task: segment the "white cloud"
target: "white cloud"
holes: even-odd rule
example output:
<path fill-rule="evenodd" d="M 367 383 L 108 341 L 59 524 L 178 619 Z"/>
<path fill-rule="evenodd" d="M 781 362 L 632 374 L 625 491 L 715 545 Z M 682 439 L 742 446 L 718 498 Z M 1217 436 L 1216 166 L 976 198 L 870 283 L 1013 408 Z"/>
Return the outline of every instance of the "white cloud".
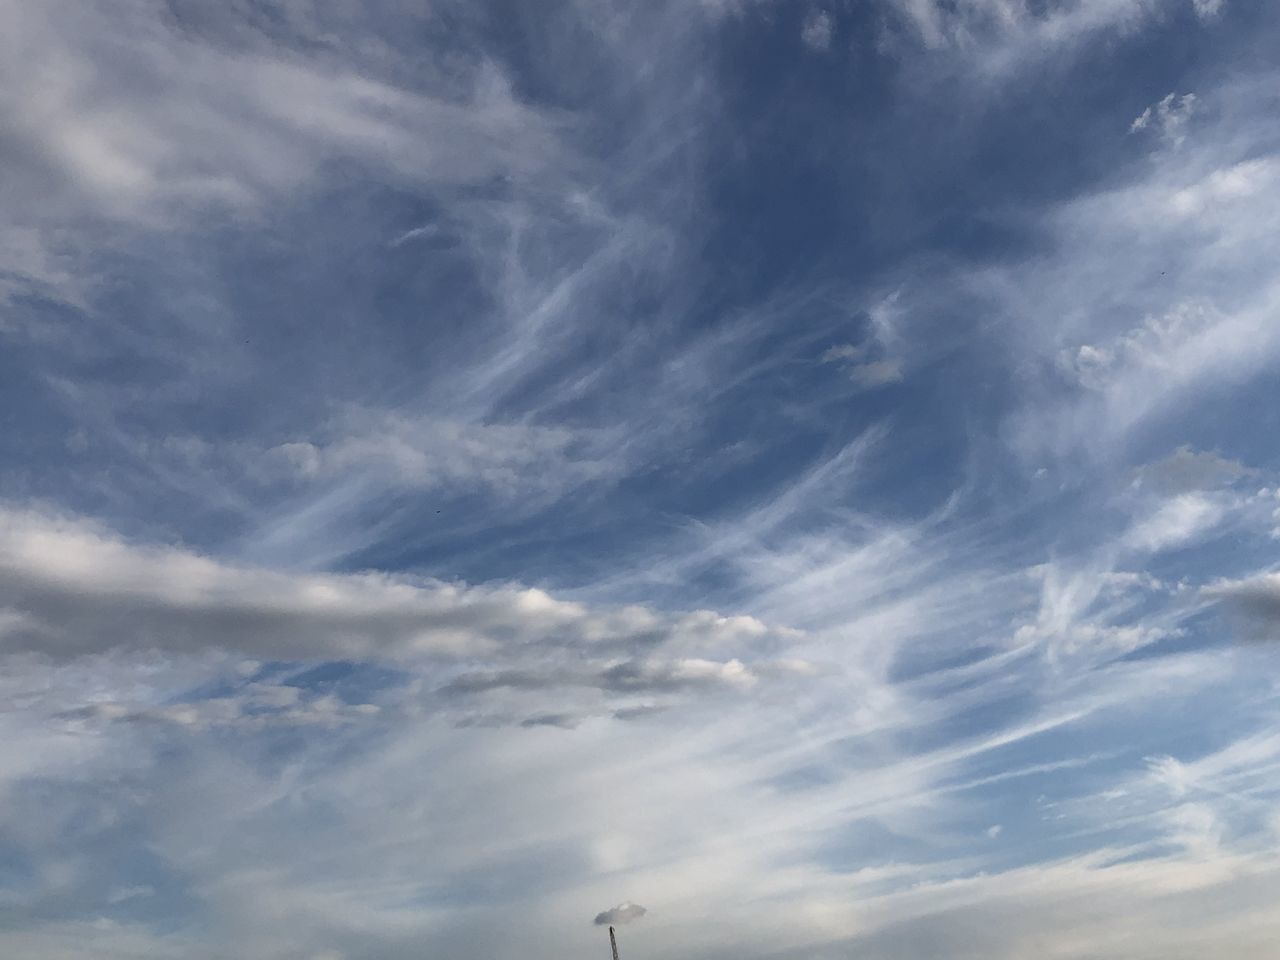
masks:
<path fill-rule="evenodd" d="M 1212 20 L 1221 14 L 1226 5 L 1226 0 L 1192 0 L 1193 7 L 1197 15 L 1203 20 Z"/>
<path fill-rule="evenodd" d="M 1280 167 L 1274 157 L 1244 161 L 1225 168 L 1212 171 L 1199 181 L 1177 190 L 1170 198 L 1170 211 L 1179 217 L 1203 216 L 1257 195 L 1275 184 Z"/>
<path fill-rule="evenodd" d="M 1114 182 L 1053 209 L 1043 220 L 1053 255 L 1025 265 L 1015 277 L 999 269 L 972 278 L 972 286 L 990 293 L 999 311 L 1011 317 L 1042 316 L 1054 319 L 1024 328 L 1023 345 L 1032 352 L 1045 356 L 1087 393 L 1067 398 L 1029 390 L 1013 431 L 1026 453 L 1075 451 L 1096 460 L 1110 457 L 1134 430 L 1171 415 L 1220 383 L 1244 383 L 1274 357 L 1280 343 L 1267 319 L 1280 295 L 1264 265 L 1275 245 L 1268 225 L 1280 201 L 1267 131 L 1273 128 L 1250 83 L 1212 90 L 1215 112 L 1206 118 L 1204 135 L 1180 150 L 1161 150 L 1139 168 L 1121 171 Z"/>
<path fill-rule="evenodd" d="M 1143 0 L 1080 0 L 1070 3 L 1029 4 L 1023 0 L 975 0 L 961 5 L 943 0 L 886 0 L 883 6 L 912 39 L 935 53 L 949 53 L 962 67 L 990 76 L 1005 76 L 1018 69 L 1032 67 L 1047 49 L 1068 51 L 1100 34 L 1113 33 L 1122 35 L 1139 29 L 1159 16 L 1160 7 Z M 901 53 L 901 44 L 891 36 L 881 43 Z"/>
<path fill-rule="evenodd" d="M 1177 375 L 1181 366 L 1194 365 L 1203 354 L 1197 347 L 1227 325 L 1227 320 L 1205 304 L 1186 303 L 1160 317 L 1150 317 L 1141 325 L 1123 333 L 1104 345 L 1084 344 L 1074 352 L 1065 351 L 1060 355 L 1063 366 L 1086 388 L 1105 391 L 1135 371 L 1152 370 Z"/>
<path fill-rule="evenodd" d="M 1171 92 L 1158 102 L 1146 108 L 1130 125 L 1131 133 L 1153 128 L 1166 140 L 1175 145 L 1181 144 L 1186 138 L 1188 125 L 1197 108 L 1197 97 L 1193 94 L 1180 95 Z"/>
<path fill-rule="evenodd" d="M 1122 852 L 1106 848 L 1060 862 L 997 869 L 953 838 L 968 835 L 984 851 L 999 847 L 972 827 L 975 811 L 955 785 L 988 777 L 996 752 L 1081 722 L 1109 700 L 1127 716 L 1146 689 L 1135 678 L 1087 673 L 1088 703 L 1057 696 L 1046 714 L 959 742 L 944 733 L 947 715 L 1032 678 L 999 670 L 993 692 L 974 673 L 961 685 L 980 695 L 902 696 L 900 710 L 875 701 L 876 689 L 854 676 L 839 677 L 828 695 L 811 690 L 742 707 L 736 699 L 709 701 L 698 722 L 664 713 L 609 727 L 579 719 L 565 693 L 541 694 L 536 712 L 511 711 L 510 722 L 457 725 L 408 701 L 357 722 L 324 727 L 326 734 L 286 754 L 259 757 L 248 727 L 213 723 L 60 721 L 86 726 L 81 734 L 106 772 L 88 773 L 68 759 L 65 771 L 88 790 L 123 779 L 127 788 L 104 794 L 100 840 L 109 851 L 114 822 L 140 829 L 150 857 L 199 890 L 202 929 L 215 931 L 219 947 L 281 960 L 349 943 L 369 952 L 410 955 L 424 940 L 511 959 L 541 942 L 576 951 L 598 946 L 581 910 L 603 888 L 660 891 L 644 899 L 664 923 L 637 929 L 653 951 L 708 958 L 753 947 L 779 953 L 891 955 L 902 951 L 894 930 L 925 924 L 947 932 L 960 954 L 1016 957 L 1031 939 L 1068 945 L 1080 928 L 1060 902 L 1093 908 L 1085 942 L 1103 956 L 1120 914 L 1097 913 L 1102 904 L 1158 927 L 1166 898 L 1218 892 L 1223 871 L 1240 860 L 1227 831 L 1216 848 L 1192 843 L 1194 822 L 1160 821 L 1186 844 L 1154 864 L 1114 866 Z M 140 928 L 128 943 L 117 932 L 43 926 L 4 935 L 6 947 L 84 956 L 172 955 L 176 941 Z M 755 621 L 698 614 L 679 627 L 657 612 L 633 609 L 612 630 L 604 617 L 594 638 L 657 627 L 696 643 L 760 639 L 764 628 Z M 822 852 L 844 843 L 858 856 L 887 831 L 944 835 L 928 855 L 903 864 L 870 857 L 852 869 L 823 862 Z M 704 692 L 759 667 L 687 656 L 640 675 Z M 883 553 L 834 572 L 855 609 L 939 571 L 935 565 L 891 583 L 868 581 Z M 154 693 L 103 699 L 131 710 L 198 709 L 201 701 L 158 695 L 177 684 L 167 678 Z M 986 941 L 955 925 L 957 913 L 1022 918 Z M 266 685 L 243 690 L 269 713 L 312 698 Z M 854 661 L 896 638 L 887 633 L 857 652 L 849 638 L 863 626 L 850 619 L 832 647 Z M 59 669 L 126 682 L 139 668 L 114 671 L 85 657 Z M 486 888 L 474 911 L 457 909 L 455 896 L 468 883 Z M 523 931 L 520 945 L 491 930 L 494 909 Z M 29 832 L 44 820 L 28 807 L 7 807 Z M 1183 696 L 1210 674 L 1197 667 L 1174 687 Z M 1240 907 L 1236 938 L 1263 928 Z M 822 774 L 803 788 L 786 785 L 798 768 Z M 233 656 L 222 661 L 228 677 L 254 668 Z M 317 824 L 348 843 L 315 844 Z M 39 673 L 14 678 L 15 689 L 37 689 Z M 429 685 L 439 676 L 434 664 L 414 678 Z M 120 568 L 137 562 L 127 552 L 115 555 Z M 705 917 L 723 917 L 709 936 Z M 807 590 L 811 604 L 830 591 Z M 982 579 L 995 602 L 997 583 Z M 913 606 L 924 594 L 906 589 Z"/>
<path fill-rule="evenodd" d="M 108 14 L 90 7 L 55 2 L 20 14 L 10 10 L 9 54 L 4 58 L 6 83 L 15 95 L 7 101 L 7 123 L 47 172 L 56 172 L 100 212 L 113 217 L 145 219 L 166 215 L 184 204 L 242 207 L 256 203 L 265 192 L 302 183 L 329 159 L 348 156 L 389 168 L 389 173 L 443 182 L 467 182 L 501 173 L 526 174 L 556 155 L 549 123 L 515 101 L 510 90 L 492 65 L 471 65 L 471 82 L 433 95 L 401 88 L 333 63 L 219 45 L 182 30 L 159 2 L 124 0 Z M 126 55 L 111 40 L 128 37 Z"/>
<path fill-rule="evenodd" d="M 425 192 L 505 178 L 513 184 L 563 176 L 576 165 L 561 148 L 561 121 L 520 103 L 496 65 L 477 56 L 453 59 L 448 70 L 422 60 L 410 69 L 388 48 L 344 43 L 323 29 L 307 43 L 268 43 L 252 10 L 231 4 L 194 19 L 161 0 L 122 0 L 107 9 L 55 0 L 35 8 L 7 0 L 0 11 L 10 25 L 0 46 L 0 80 L 11 94 L 0 106 L 0 121 L 9 132 L 4 158 L 8 172 L 7 217 L 0 234 L 0 298 L 25 291 L 82 308 L 91 305 L 103 281 L 100 264 L 104 254 L 133 249 L 149 231 L 191 229 L 210 218 L 254 221 L 274 201 L 325 182 L 337 165 L 352 164 L 384 180 Z"/>
<path fill-rule="evenodd" d="M 1138 521 L 1125 535 L 1124 542 L 1130 548 L 1151 552 L 1182 546 L 1214 529 L 1224 517 L 1225 510 L 1221 503 L 1202 494 L 1184 493 L 1162 502 L 1150 513 Z"/>
<path fill-rule="evenodd" d="M 807 14 L 801 28 L 801 38 L 805 45 L 817 51 L 826 51 L 830 48 L 834 31 L 834 22 L 830 13 L 825 10 L 815 8 Z"/>
<path fill-rule="evenodd" d="M 506 424 L 480 424 L 386 413 L 353 415 L 332 440 L 293 440 L 269 451 L 292 467 L 300 478 L 320 481 L 354 473 L 375 472 L 395 486 L 425 489 L 446 486 L 473 488 L 477 484 L 505 498 L 554 496 L 577 484 L 616 474 L 624 467 L 616 452 L 620 444 L 604 431 L 587 432 L 558 427 Z"/>
<path fill-rule="evenodd" d="M 1018 626 L 1013 637 L 1019 643 L 1042 645 L 1051 661 L 1062 664 L 1073 661 L 1077 666 L 1136 650 L 1179 633 L 1182 620 L 1192 612 L 1176 605 L 1138 617 L 1136 610 L 1165 592 L 1165 585 L 1151 577 L 1112 570 L 1109 544 L 1099 556 L 1079 559 L 1075 564 L 1049 562 L 1031 569 L 1027 574 L 1040 584 L 1039 603 L 1034 618 Z"/>
<path fill-rule="evenodd" d="M 409 957 L 429 943 L 443 955 L 509 957 L 599 949 L 582 911 L 606 890 L 657 891 L 647 953 L 709 958 L 744 954 L 897 957 L 941 941 L 961 960 L 1042 953 L 1128 960 L 1210 953 L 1269 957 L 1280 876 L 1230 804 L 1267 803 L 1267 744 L 1237 741 L 1238 753 L 1131 770 L 1129 724 L 1194 702 L 1210 716 L 1268 713 L 1273 702 L 1237 690 L 1251 679 L 1226 652 L 1109 664 L 1117 655 L 1177 633 L 1194 604 L 1143 570 L 1117 571 L 1107 551 L 1129 536 L 1131 560 L 1197 539 L 1235 515 L 1233 460 L 1179 450 L 1127 493 L 1128 534 L 1052 516 L 1057 500 L 1023 511 L 976 468 L 922 517 L 893 520 L 874 513 L 897 424 L 874 428 L 757 497 L 598 571 L 573 599 L 508 584 L 470 586 L 405 575 L 301 573 L 131 541 L 81 520 L 7 508 L 0 512 L 0 648 L 9 652 L 0 686 L 0 830 L 42 878 L 0 894 L 0 909 L 43 918 L 0 935 L 2 950 L 19 957 Z M 94 215 L 150 224 L 194 206 L 262 210 L 263 198 L 303 187 L 334 157 L 423 188 L 540 175 L 558 121 L 521 106 L 503 82 L 464 63 L 452 90 L 336 59 L 322 29 L 288 55 L 170 34 L 139 4 L 119 16 L 142 31 L 138 72 L 146 89 L 173 81 L 173 102 L 150 111 L 121 90 L 131 71 L 54 23 L 58 13 L 117 28 L 70 5 L 34 17 L 101 86 L 102 117 L 82 103 L 89 81 L 47 92 L 51 130 L 35 143 Z M 1016 267 L 989 314 L 1012 366 L 1059 392 L 1015 400 L 1047 448 L 1097 450 L 1206 385 L 1233 381 L 1269 357 L 1272 180 L 1233 152 L 1240 138 L 1207 133 L 1181 151 L 1155 151 L 1148 180 L 1118 184 L 1049 219 L 1043 252 Z M 613 433 L 537 427 L 558 404 L 591 397 L 586 385 L 632 368 L 645 345 L 620 341 L 617 359 L 598 367 L 567 362 L 577 338 L 596 324 L 615 281 L 680 254 L 663 230 L 616 210 L 600 183 L 570 196 L 554 172 L 552 195 L 477 205 L 455 238 L 500 306 L 490 350 L 412 402 L 432 417 L 384 412 L 296 432 L 271 455 L 316 494 L 252 519 L 310 530 L 377 490 L 481 489 L 510 502 L 530 490 L 557 496 L 616 468 Z M 656 445 L 712 393 L 746 384 L 759 365 L 740 362 L 807 301 L 791 292 L 743 319 L 662 351 L 654 376 L 610 395 L 630 412 L 620 442 Z M 992 0 L 966 5 L 902 0 L 928 45 L 988 67 L 1146 21 L 1152 4 L 1090 2 L 1042 7 Z M 870 309 L 874 335 L 824 354 L 869 389 L 920 363 L 907 314 L 891 296 Z M 352 699 L 259 676 L 290 660 L 371 659 L 396 677 L 394 690 Z M 1045 792 L 1037 834 L 1075 852 L 1009 869 L 999 825 L 981 830 L 1014 782 Z M 612 39 L 625 77 L 697 90 L 688 73 L 653 67 L 656 44 L 635 42 L 635 14 L 584 4 L 592 34 Z M 663 151 L 688 118 L 666 101 L 628 117 L 641 151 Z M 162 898 L 218 948 L 116 918 Z M 1124 798 L 1143 802 L 1142 824 L 1173 850 L 1109 845 Z M 710 582 L 725 583 L 743 616 L 671 612 Z M 1085 498 L 1130 469 L 1067 456 Z M 26 257 L 22 284 L 66 285 L 66 261 Z M 1112 801 L 1072 808 L 1055 778 L 1066 770 Z M 496 413 L 517 387 L 536 395 L 515 416 Z M 911 859 L 883 855 L 885 837 L 911 837 Z M 1180 250 L 1191 254 L 1176 280 L 1153 279 Z M 143 851 L 155 877 L 129 878 L 130 851 Z M 319 19 L 324 4 L 297 2 L 288 16 Z M 174 444 L 196 461 L 216 445 Z M 1112 537 L 1093 554 L 1071 538 Z M 562 228 L 587 254 L 555 247 Z M 973 492 L 1000 505 L 975 517 Z M 278 81 L 258 105 L 253 83 Z M 1253 584 L 1268 610 L 1269 581 Z"/>
<path fill-rule="evenodd" d="M 178 549 L 131 544 L 83 521 L 11 509 L 0 513 L 0 649 L 10 656 L 29 652 L 62 659 L 133 653 L 173 658 L 216 658 L 229 672 L 227 693 L 157 698 L 148 691 L 90 690 L 49 705 L 43 715 L 72 725 L 147 724 L 189 729 L 326 726 L 368 721 L 386 707 L 448 716 L 461 726 L 575 726 L 589 718 L 636 719 L 678 706 L 787 689 L 831 675 L 798 657 L 777 658 L 775 651 L 801 636 L 794 630 L 772 628 L 751 616 L 723 616 L 704 610 L 670 614 L 639 606 L 599 607 L 556 599 L 543 591 L 506 585 L 472 586 L 376 574 L 299 574 L 228 564 Z M 338 659 L 388 662 L 414 672 L 431 665 L 432 680 L 418 679 L 383 703 L 351 701 L 252 679 L 265 661 L 310 662 Z"/>
<path fill-rule="evenodd" d="M 557 600 L 541 590 L 506 586 L 468 586 L 378 574 L 290 574 L 225 564 L 184 550 L 131 544 L 83 521 L 9 508 L 0 512 L 0 604 L 10 612 L 5 628 L 7 649 L 34 649 L 61 656 L 124 647 L 197 652 L 204 649 L 226 649 L 266 658 L 299 659 L 356 657 L 476 656 L 536 639 L 605 649 L 641 635 L 683 649 L 768 638 L 770 629 L 748 617 L 721 617 L 705 612 L 669 617 L 636 607 L 595 612 L 578 603 Z M 704 660 L 674 670 L 673 679 L 698 675 Z M 728 663 L 714 669 L 742 670 Z"/>

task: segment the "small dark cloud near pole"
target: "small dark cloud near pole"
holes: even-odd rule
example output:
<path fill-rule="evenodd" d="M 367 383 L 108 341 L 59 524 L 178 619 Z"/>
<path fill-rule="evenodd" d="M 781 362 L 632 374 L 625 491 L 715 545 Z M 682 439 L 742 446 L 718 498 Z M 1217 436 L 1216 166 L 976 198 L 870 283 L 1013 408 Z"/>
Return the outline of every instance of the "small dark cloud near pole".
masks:
<path fill-rule="evenodd" d="M 598 926 L 608 926 L 625 924 L 641 918 L 647 913 L 647 908 L 629 901 L 625 901 L 596 915 L 593 922 Z"/>

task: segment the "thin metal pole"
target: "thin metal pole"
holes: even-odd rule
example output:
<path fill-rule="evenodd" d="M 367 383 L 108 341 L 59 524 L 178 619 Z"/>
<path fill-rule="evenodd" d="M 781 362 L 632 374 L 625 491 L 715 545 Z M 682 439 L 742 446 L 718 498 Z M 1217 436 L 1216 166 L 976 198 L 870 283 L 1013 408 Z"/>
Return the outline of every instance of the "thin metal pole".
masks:
<path fill-rule="evenodd" d="M 614 928 L 613 926 L 609 926 L 609 932 L 612 954 L 612 960 L 619 960 L 619 956 Z"/>

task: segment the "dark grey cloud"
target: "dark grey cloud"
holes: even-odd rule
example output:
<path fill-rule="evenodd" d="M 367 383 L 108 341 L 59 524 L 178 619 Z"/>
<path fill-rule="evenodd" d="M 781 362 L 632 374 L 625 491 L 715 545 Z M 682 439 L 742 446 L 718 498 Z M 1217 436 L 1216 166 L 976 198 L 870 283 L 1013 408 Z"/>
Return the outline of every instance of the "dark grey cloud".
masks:
<path fill-rule="evenodd" d="M 776 687 L 798 679 L 806 682 L 826 674 L 804 661 L 759 661 L 748 665 L 737 659 L 724 661 L 689 657 L 653 657 L 620 661 L 592 657 L 592 649 L 579 647 L 570 651 L 514 648 L 503 655 L 515 660 L 525 657 L 542 661 L 526 665 L 464 672 L 426 694 L 421 702 L 430 709 L 460 715 L 454 724 L 465 727 L 548 726 L 572 729 L 591 717 L 630 721 L 651 717 L 706 696 L 743 698 L 763 683 Z M 559 659 L 546 660 L 548 652 Z"/>
<path fill-rule="evenodd" d="M 305 692 L 298 687 L 250 683 L 230 693 L 220 696 L 156 704 L 146 704 L 115 700 L 101 700 L 57 712 L 53 718 L 74 725 L 100 726 L 111 723 L 135 724 L 182 728 L 197 731 L 220 727 L 232 727 L 247 731 L 276 726 L 312 726 L 331 727 L 378 716 L 382 709 L 373 703 L 348 703 L 335 696 Z"/>
<path fill-rule="evenodd" d="M 1280 637 L 1280 575 L 1270 574 L 1241 580 L 1223 582 L 1206 588 L 1204 594 L 1209 598 L 1221 602 L 1246 638 L 1254 640 L 1272 640 Z"/>
<path fill-rule="evenodd" d="M 562 713 L 543 713 L 528 717 L 521 721 L 520 726 L 527 728 L 541 727 L 548 726 L 563 729 L 573 729 L 577 727 L 582 718 L 573 714 L 560 712 Z"/>
<path fill-rule="evenodd" d="M 652 657 L 628 660 L 544 665 L 535 667 L 468 672 L 461 674 L 438 689 L 446 697 L 459 697 L 501 690 L 534 691 L 572 687 L 593 688 L 615 693 L 672 693 L 692 689 L 748 689 L 763 676 L 777 677 L 799 674 L 806 663 L 770 662 L 748 665 L 737 659 L 724 661 L 690 657 Z"/>
<path fill-rule="evenodd" d="M 503 689 L 522 690 L 543 690 L 566 685 L 575 682 L 575 678 L 560 672 L 512 669 L 506 670 L 469 672 L 460 675 L 440 688 L 438 692 L 447 697 L 458 697 Z"/>
<path fill-rule="evenodd" d="M 659 715 L 667 710 L 665 706 L 644 704 L 632 707 L 622 708 L 614 711 L 612 715 L 615 719 L 626 721 L 639 720 Z"/>
<path fill-rule="evenodd" d="M 641 918 L 647 913 L 647 908 L 629 901 L 625 901 L 596 915 L 594 925 L 610 925 L 625 924 Z"/>
<path fill-rule="evenodd" d="M 611 690 L 621 692 L 672 692 L 694 688 L 735 687 L 741 688 L 753 685 L 757 679 L 756 675 L 740 661 L 718 662 L 700 659 L 663 660 L 650 659 L 625 661 L 607 668 L 599 675 L 603 686 Z"/>

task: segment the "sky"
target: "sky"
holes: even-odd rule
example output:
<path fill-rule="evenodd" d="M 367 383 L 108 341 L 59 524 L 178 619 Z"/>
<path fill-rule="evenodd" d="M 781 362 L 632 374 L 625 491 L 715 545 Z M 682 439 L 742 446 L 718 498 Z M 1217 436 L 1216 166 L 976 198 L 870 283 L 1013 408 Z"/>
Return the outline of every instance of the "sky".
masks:
<path fill-rule="evenodd" d="M 1153 960 L 1273 958 L 1280 932 L 1280 279 L 1280 14 L 1267 0 L 644 0 L 0 0 L 0 954 L 31 960 L 341 960 L 605 958 L 611 921 L 625 960 Z"/>

